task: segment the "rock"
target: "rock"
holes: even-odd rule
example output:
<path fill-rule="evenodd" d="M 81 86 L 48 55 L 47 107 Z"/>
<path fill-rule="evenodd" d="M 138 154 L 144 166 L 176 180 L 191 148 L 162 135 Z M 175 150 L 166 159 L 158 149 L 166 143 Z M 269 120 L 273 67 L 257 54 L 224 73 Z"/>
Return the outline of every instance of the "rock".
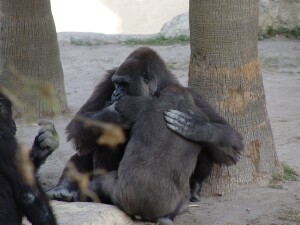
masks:
<path fill-rule="evenodd" d="M 260 33 L 265 34 L 270 27 L 276 30 L 277 29 L 284 28 L 291 29 L 300 26 L 300 0 L 259 0 L 259 29 Z M 180 14 L 176 16 L 170 21 L 164 24 L 161 30 L 160 34 L 166 38 L 173 38 L 178 36 L 183 35 L 189 36 L 189 16 L 187 11 L 186 13 Z"/>
<path fill-rule="evenodd" d="M 87 33 L 65 32 L 58 33 L 58 41 L 61 43 L 67 43 L 77 45 L 91 45 L 112 44 L 121 43 L 132 40 L 143 40 L 154 39 L 158 38 L 162 36 L 165 38 L 175 38 L 181 36 L 190 37 L 189 24 L 189 15 L 187 11 L 186 13 L 180 14 L 176 16 L 171 20 L 165 23 L 161 29 L 160 33 L 156 34 L 146 35 L 113 35 L 97 33 Z M 269 27 L 271 27 L 276 30 L 276 29 L 285 28 L 291 29 L 300 26 L 300 0 L 259 0 L 259 33 L 264 34 L 268 31 Z"/>
<path fill-rule="evenodd" d="M 71 203 L 55 201 L 51 201 L 51 204 L 54 210 L 58 223 L 62 225 L 97 225 L 101 224 L 102 225 L 137 225 L 142 223 L 137 223 L 132 221 L 130 217 L 129 217 L 115 206 L 97 203 L 79 202 L 73 202 Z M 27 225 L 31 224 L 27 221 L 23 221 L 23 224 Z"/>
<path fill-rule="evenodd" d="M 174 38 L 182 35 L 185 36 L 190 36 L 189 25 L 189 15 L 187 11 L 186 13 L 180 14 L 176 16 L 170 21 L 166 22 L 163 26 L 160 32 L 161 35 L 166 38 Z"/>
<path fill-rule="evenodd" d="M 264 33 L 271 27 L 276 30 L 277 29 L 284 28 L 291 29 L 300 26 L 300 1 L 298 0 L 260 0 L 259 17 L 260 15 L 259 22 L 259 27 L 261 32 Z"/>
<path fill-rule="evenodd" d="M 276 19 L 278 15 L 279 6 L 278 1 L 275 5 L 273 0 L 272 3 L 270 3 L 270 0 L 260 0 L 259 3 L 259 33 L 265 34 L 268 29 L 268 28 L 273 26 L 274 22 Z M 274 4 L 273 5 L 271 8 L 270 5 L 270 4 Z M 277 9 L 276 7 L 277 5 Z"/>
<path fill-rule="evenodd" d="M 286 0 L 284 1 L 279 1 L 279 7 L 278 22 L 279 26 L 285 27 L 290 29 L 295 27 L 298 26 L 300 27 L 300 0 Z"/>

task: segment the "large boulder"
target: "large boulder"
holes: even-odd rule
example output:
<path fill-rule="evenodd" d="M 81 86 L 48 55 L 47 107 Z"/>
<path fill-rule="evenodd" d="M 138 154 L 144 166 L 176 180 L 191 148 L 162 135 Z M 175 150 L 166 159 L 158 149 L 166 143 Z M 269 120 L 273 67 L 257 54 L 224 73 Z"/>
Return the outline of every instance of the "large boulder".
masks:
<path fill-rule="evenodd" d="M 116 207 L 111 205 L 97 203 L 79 202 L 73 202 L 71 203 L 55 201 L 51 201 L 51 204 L 54 210 L 58 223 L 62 225 L 122 225 L 137 225 L 142 223 L 133 222 L 130 217 L 129 217 L 124 213 Z M 23 224 L 27 225 L 31 224 L 28 221 L 24 220 Z"/>
<path fill-rule="evenodd" d="M 260 15 L 259 22 L 259 27 L 261 32 L 264 33 L 271 27 L 276 30 L 276 29 L 285 28 L 290 29 L 294 28 L 298 26 L 300 27 L 300 1 L 298 0 L 260 0 L 260 9 L 259 7 L 260 12 L 259 17 Z"/>
<path fill-rule="evenodd" d="M 274 23 L 277 19 L 279 10 L 279 4 L 280 0 L 260 0 L 259 3 L 259 32 L 261 33 L 265 33 L 268 29 L 269 27 L 273 27 Z"/>
<path fill-rule="evenodd" d="M 166 38 L 172 38 L 177 37 L 182 35 L 185 36 L 190 36 L 189 25 L 189 15 L 187 11 L 186 13 L 180 14 L 176 16 L 170 21 L 166 22 L 163 26 L 160 32 L 161 35 Z"/>
<path fill-rule="evenodd" d="M 275 29 L 285 28 L 290 29 L 300 26 L 300 0 L 259 0 L 259 29 L 260 33 L 265 33 L 271 27 Z M 163 37 L 168 38 L 174 38 L 182 35 L 189 36 L 189 16 L 187 11 L 186 13 L 180 14 L 175 17 L 170 21 L 166 22 L 162 28 L 160 33 Z"/>

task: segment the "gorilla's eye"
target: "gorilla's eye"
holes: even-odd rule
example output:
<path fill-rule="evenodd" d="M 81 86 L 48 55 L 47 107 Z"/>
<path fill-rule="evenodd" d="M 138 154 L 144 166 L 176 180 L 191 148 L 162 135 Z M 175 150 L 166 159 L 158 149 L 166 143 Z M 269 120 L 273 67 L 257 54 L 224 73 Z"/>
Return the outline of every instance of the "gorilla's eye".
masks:
<path fill-rule="evenodd" d="M 128 89 L 129 88 L 129 84 L 125 82 L 117 82 L 119 83 L 114 83 L 115 89 L 121 89 L 119 88 L 124 89 Z"/>
<path fill-rule="evenodd" d="M 149 84 L 150 80 L 150 76 L 147 72 L 143 72 L 142 75 L 142 77 L 145 83 L 148 84 Z"/>

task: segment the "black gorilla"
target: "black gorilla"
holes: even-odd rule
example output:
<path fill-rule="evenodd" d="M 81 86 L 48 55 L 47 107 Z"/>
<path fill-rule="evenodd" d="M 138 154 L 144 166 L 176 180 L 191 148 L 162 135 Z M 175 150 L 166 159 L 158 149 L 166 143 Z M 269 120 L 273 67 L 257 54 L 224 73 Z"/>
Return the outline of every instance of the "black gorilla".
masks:
<path fill-rule="evenodd" d="M 165 224 L 171 224 L 175 216 L 187 207 L 190 197 L 190 187 L 189 180 L 195 168 L 197 162 L 197 158 L 201 150 L 198 143 L 190 141 L 180 136 L 168 129 L 164 121 L 164 117 L 163 112 L 172 108 L 188 113 L 189 110 L 198 115 L 202 123 L 208 123 L 209 119 L 195 103 L 193 97 L 189 89 L 176 85 L 169 85 L 152 98 L 148 94 L 139 97 L 131 96 L 125 96 L 120 99 L 116 106 L 116 113 L 110 108 L 102 110 L 102 115 L 98 114 L 97 119 L 107 118 L 106 113 L 114 115 L 115 120 L 122 121 L 131 127 L 130 138 L 126 146 L 125 152 L 117 171 L 112 171 L 103 176 L 94 177 L 89 187 L 100 196 L 104 196 L 110 198 L 112 202 L 129 215 L 136 216 L 149 221 L 158 222 L 162 225 Z M 210 138 L 202 136 L 203 140 L 207 139 L 209 142 Z"/>
<path fill-rule="evenodd" d="M 22 224 L 22 217 L 25 215 L 30 222 L 34 225 L 53 225 L 57 224 L 51 208 L 49 205 L 47 197 L 36 178 L 33 186 L 26 183 L 21 175 L 16 163 L 16 156 L 18 149 L 18 144 L 15 136 L 16 130 L 16 126 L 12 116 L 11 102 L 2 94 L 0 89 L 0 182 L 1 186 L 0 191 L 0 225 L 12 225 Z M 56 132 L 52 124 L 48 124 L 40 129 L 39 133 L 35 139 L 31 152 L 30 157 L 34 165 L 36 170 L 58 146 L 58 142 L 55 136 Z"/>
<path fill-rule="evenodd" d="M 239 153 L 243 148 L 242 136 L 236 131 L 220 116 L 211 107 L 195 89 L 187 89 L 195 104 L 207 117 L 208 121 L 203 122 L 203 116 L 189 111 L 183 112 L 176 110 L 166 110 L 165 115 L 167 126 L 181 136 L 189 140 L 198 144 L 199 149 L 201 149 L 195 168 L 190 180 L 191 186 L 191 201 L 198 201 L 202 182 L 210 173 L 212 168 L 213 163 L 224 165 L 230 165 L 236 163 L 239 157 Z M 99 119 L 103 120 L 103 110 L 108 102 L 117 100 L 124 95 L 133 96 L 146 96 L 156 98 L 166 88 L 172 85 L 176 85 L 183 88 L 172 73 L 168 71 L 163 61 L 156 52 L 149 48 L 145 47 L 141 47 L 130 54 L 124 62 L 117 69 L 109 71 L 104 80 L 97 86 L 92 95 L 79 111 L 77 115 L 95 119 Z M 103 168 L 109 171 L 117 170 L 124 153 L 127 143 L 119 147 L 118 151 L 111 151 L 107 146 L 100 146 L 95 142 L 100 133 L 94 133 L 84 127 L 82 122 L 74 118 L 69 124 L 66 129 L 68 136 L 68 140 L 72 140 L 78 153 L 69 160 L 74 163 L 80 172 L 84 172 L 99 168 Z M 69 201 L 75 201 L 79 200 L 79 191 L 76 183 L 70 180 L 63 174 L 57 186 L 48 191 L 49 196 L 55 199 Z M 111 116 L 107 116 L 104 121 L 122 124 L 117 117 Z M 141 128 L 140 132 L 145 133 L 152 129 L 156 126 L 156 122 L 152 121 L 153 123 L 147 127 Z M 131 128 L 127 132 L 130 143 L 131 135 Z M 187 167 L 191 163 L 185 159 L 184 163 Z M 155 141 L 159 147 L 161 141 Z M 167 154 L 169 149 L 163 149 Z"/>

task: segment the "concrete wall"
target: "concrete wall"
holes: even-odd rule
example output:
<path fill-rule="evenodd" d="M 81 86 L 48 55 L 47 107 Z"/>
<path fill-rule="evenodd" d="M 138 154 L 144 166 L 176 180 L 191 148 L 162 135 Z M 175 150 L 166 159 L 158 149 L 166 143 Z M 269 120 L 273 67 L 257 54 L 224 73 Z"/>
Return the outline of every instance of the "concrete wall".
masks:
<path fill-rule="evenodd" d="M 52 10 L 57 30 L 57 32 L 69 32 L 73 31 L 78 32 L 93 32 L 111 34 L 150 34 L 159 32 L 165 22 L 169 21 L 175 16 L 181 13 L 188 11 L 189 4 L 189 0 L 51 0 Z"/>
<path fill-rule="evenodd" d="M 300 26 L 300 0 L 260 0 L 260 13 L 259 28 L 260 26 L 261 31 L 266 31 L 270 26 L 274 29 L 285 28 L 291 29 L 297 27 L 295 26 Z"/>
<path fill-rule="evenodd" d="M 189 0 L 51 0 L 53 14 L 56 26 L 58 32 L 92 32 L 108 34 L 151 34 L 158 33 L 164 24 L 179 14 L 188 12 Z M 270 26 L 275 29 L 284 28 L 293 28 L 300 25 L 300 0 L 259 0 L 260 7 L 259 27 L 263 34 Z M 174 27 L 171 33 L 177 32 L 188 31 L 188 16 L 184 16 L 179 20 L 174 20 L 170 27 Z"/>

